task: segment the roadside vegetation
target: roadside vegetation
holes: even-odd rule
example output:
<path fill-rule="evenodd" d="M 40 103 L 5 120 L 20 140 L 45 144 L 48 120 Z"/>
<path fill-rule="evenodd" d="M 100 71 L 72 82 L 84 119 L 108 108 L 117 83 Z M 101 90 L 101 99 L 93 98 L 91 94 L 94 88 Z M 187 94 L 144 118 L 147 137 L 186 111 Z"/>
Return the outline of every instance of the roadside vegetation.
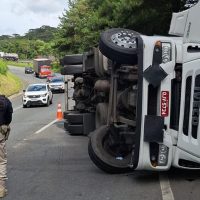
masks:
<path fill-rule="evenodd" d="M 32 61 L 28 62 L 24 62 L 20 61 L 16 62 L 17 61 L 5 61 L 7 65 L 15 66 L 20 67 L 27 67 L 25 66 L 33 67 L 33 65 Z"/>
<path fill-rule="evenodd" d="M 3 94 L 7 96 L 10 96 L 17 93 L 21 90 L 22 86 L 22 83 L 20 79 L 16 76 L 8 71 L 7 63 L 4 61 L 0 59 L 0 94 Z"/>
<path fill-rule="evenodd" d="M 41 28 L 31 29 L 23 36 L 17 34 L 0 36 L 0 52 L 17 53 L 20 59 L 32 59 L 39 56 L 51 56 L 57 59 L 57 60 L 67 53 L 81 53 L 88 50 L 91 47 L 98 45 L 99 37 L 101 32 L 106 29 L 116 27 L 126 28 L 134 30 L 143 34 L 150 35 L 154 34 L 161 35 L 167 35 L 168 33 L 172 12 L 178 12 L 187 8 L 196 3 L 199 0 L 150 0 L 112 0 L 114 1 L 106 0 L 68 0 L 64 6 L 63 4 L 63 16 L 60 17 L 60 23 L 57 28 L 44 25 Z M 69 9 L 64 10 L 67 6 Z"/>

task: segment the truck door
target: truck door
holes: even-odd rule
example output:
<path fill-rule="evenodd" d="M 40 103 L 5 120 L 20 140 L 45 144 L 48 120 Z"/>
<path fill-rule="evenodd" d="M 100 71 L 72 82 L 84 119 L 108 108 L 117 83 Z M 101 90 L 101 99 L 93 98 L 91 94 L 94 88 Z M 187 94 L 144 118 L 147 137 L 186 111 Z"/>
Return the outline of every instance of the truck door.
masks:
<path fill-rule="evenodd" d="M 193 60 L 191 59 L 192 60 L 183 64 L 182 83 L 181 101 L 180 118 L 178 137 L 178 141 L 177 146 L 182 150 L 192 155 L 200 158 L 200 124 L 199 119 L 200 97 L 200 59 Z"/>

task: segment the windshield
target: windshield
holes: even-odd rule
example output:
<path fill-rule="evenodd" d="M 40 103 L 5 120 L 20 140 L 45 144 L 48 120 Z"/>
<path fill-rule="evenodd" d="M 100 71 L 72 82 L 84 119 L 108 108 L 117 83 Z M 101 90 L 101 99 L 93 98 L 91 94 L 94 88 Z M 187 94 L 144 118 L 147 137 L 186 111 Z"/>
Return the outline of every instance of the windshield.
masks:
<path fill-rule="evenodd" d="M 52 79 L 51 78 L 50 83 L 63 82 L 63 79 L 61 78 L 57 78 L 55 79 L 56 78 Z"/>
<path fill-rule="evenodd" d="M 46 91 L 46 86 L 44 85 L 30 85 L 27 89 L 27 91 Z"/>

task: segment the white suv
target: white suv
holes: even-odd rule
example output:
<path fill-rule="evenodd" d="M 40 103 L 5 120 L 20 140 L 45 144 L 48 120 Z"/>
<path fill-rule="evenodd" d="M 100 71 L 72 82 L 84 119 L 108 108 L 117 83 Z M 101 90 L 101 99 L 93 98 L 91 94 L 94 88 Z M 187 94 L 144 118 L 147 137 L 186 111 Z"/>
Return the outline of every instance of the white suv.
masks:
<path fill-rule="evenodd" d="M 44 105 L 48 106 L 52 103 L 53 95 L 48 85 L 44 83 L 39 83 L 37 84 L 31 84 L 26 88 L 28 89 L 24 90 L 24 94 L 22 98 L 23 103 L 23 107 L 30 107 L 32 105 Z"/>

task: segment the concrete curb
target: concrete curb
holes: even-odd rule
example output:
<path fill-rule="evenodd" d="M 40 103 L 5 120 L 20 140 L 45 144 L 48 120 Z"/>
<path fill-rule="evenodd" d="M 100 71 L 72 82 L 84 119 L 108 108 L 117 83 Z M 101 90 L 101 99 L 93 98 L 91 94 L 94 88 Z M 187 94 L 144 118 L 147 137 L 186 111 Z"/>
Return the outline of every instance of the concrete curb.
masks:
<path fill-rule="evenodd" d="M 9 100 L 11 100 L 23 94 L 23 92 L 19 92 L 19 93 L 14 94 L 8 97 Z"/>

